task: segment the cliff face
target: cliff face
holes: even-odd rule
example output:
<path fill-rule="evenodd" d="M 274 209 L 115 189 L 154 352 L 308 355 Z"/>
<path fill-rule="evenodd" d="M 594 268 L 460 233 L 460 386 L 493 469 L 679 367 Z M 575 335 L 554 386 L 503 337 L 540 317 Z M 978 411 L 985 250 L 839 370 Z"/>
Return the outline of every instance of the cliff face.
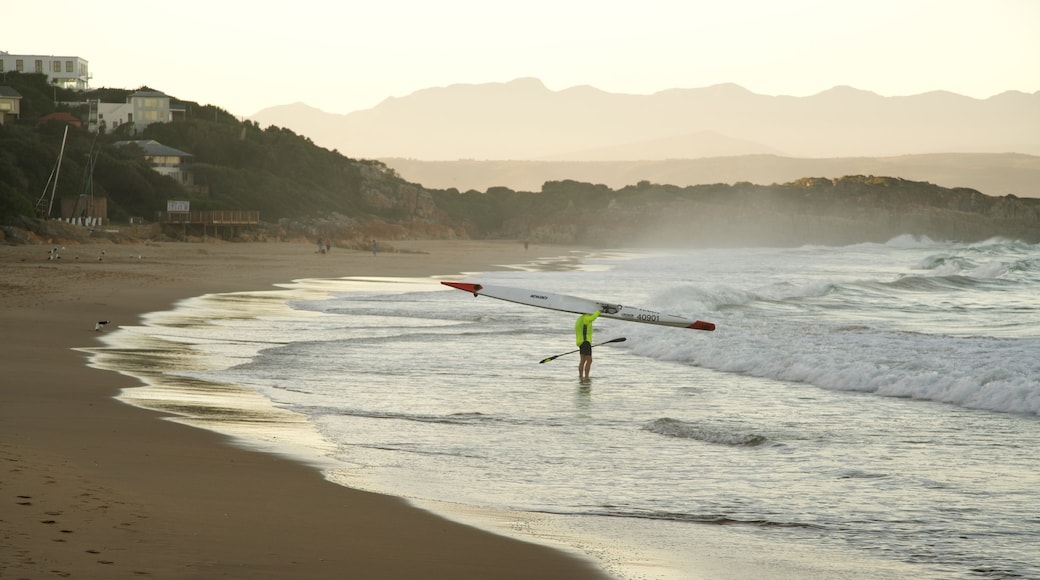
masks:
<path fill-rule="evenodd" d="M 361 167 L 361 178 L 359 188 L 359 196 L 364 206 L 375 211 L 389 211 L 415 220 L 434 221 L 443 220 L 446 216 L 438 209 L 429 192 L 418 185 L 405 182 L 392 176 L 383 165 L 366 165 Z"/>

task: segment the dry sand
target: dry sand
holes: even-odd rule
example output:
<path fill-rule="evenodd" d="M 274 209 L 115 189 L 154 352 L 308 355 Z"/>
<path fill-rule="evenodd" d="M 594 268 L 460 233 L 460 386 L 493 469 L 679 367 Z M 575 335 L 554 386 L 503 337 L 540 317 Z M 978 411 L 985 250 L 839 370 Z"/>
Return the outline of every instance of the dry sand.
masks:
<path fill-rule="evenodd" d="M 84 244 L 66 247 L 58 260 L 48 260 L 50 246 L 0 246 L 0 322 L 4 336 L 0 365 L 0 578 L 78 577 L 87 578 L 161 577 L 166 578 L 604 578 L 590 562 L 549 548 L 499 536 L 456 523 L 415 508 L 398 498 L 348 489 L 325 481 L 316 470 L 280 457 L 232 446 L 221 435 L 162 420 L 163 415 L 115 401 L 120 388 L 136 386 L 132 378 L 86 367 L 86 355 L 72 349 L 97 345 L 94 322 L 109 319 L 110 327 L 137 324 L 141 313 L 168 309 L 177 300 L 206 293 L 266 289 L 273 284 L 305 277 L 450 275 L 566 253 L 566 248 L 524 247 L 511 242 L 394 242 L 400 253 L 379 253 L 333 249 L 328 255 L 318 254 L 314 245 L 298 243 Z"/>

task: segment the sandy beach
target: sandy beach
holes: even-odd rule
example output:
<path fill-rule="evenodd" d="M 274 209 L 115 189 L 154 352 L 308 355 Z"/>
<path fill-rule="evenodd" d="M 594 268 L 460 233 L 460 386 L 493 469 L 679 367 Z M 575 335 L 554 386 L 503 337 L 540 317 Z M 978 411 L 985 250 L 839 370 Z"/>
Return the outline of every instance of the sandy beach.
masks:
<path fill-rule="evenodd" d="M 146 576 L 172 578 L 605 578 L 592 563 L 559 551 L 466 527 L 414 507 L 398 498 L 353 490 L 327 482 L 316 469 L 280 457 L 235 447 L 218 434 L 163 420 L 162 414 L 136 408 L 113 399 L 122 388 L 136 386 L 132 378 L 86 367 L 87 355 L 74 348 L 96 346 L 99 334 L 123 324 L 134 325 L 144 313 L 168 309 L 178 300 L 207 293 L 266 289 L 297 278 L 356 276 L 426 276 L 478 271 L 566 253 L 567 248 L 530 247 L 514 242 L 394 242 L 395 252 L 372 253 L 334 248 L 327 255 L 304 243 L 209 243 L 84 244 L 65 246 L 58 260 L 49 259 L 53 245 L 0 246 L 0 318 L 5 336 L 0 356 L 0 578 L 117 578 Z M 111 321 L 104 330 L 94 331 L 98 320 Z"/>

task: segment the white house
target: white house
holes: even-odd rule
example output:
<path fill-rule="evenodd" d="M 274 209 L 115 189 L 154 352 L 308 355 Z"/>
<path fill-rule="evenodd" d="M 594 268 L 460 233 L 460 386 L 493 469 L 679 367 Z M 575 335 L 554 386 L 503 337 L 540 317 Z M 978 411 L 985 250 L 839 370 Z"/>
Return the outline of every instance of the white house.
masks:
<path fill-rule="evenodd" d="M 169 96 L 157 91 L 141 90 L 130 94 L 125 103 L 105 103 L 92 101 L 88 117 L 88 129 L 95 132 L 101 127 L 104 131 L 109 132 L 126 123 L 132 123 L 135 132 L 139 132 L 148 125 L 158 122 L 169 122 L 173 120 Z"/>
<path fill-rule="evenodd" d="M 88 67 L 88 60 L 75 56 L 33 55 L 10 54 L 0 50 L 0 72 L 40 73 L 46 75 L 50 83 L 65 88 L 79 90 L 88 90 L 90 78 Z"/>

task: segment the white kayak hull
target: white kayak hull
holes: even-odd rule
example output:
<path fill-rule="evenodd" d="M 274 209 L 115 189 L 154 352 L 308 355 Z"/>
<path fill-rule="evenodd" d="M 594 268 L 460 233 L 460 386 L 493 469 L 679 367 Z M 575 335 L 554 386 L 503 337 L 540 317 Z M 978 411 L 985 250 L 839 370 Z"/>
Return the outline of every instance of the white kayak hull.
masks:
<path fill-rule="evenodd" d="M 601 317 L 649 324 L 709 331 L 715 330 L 715 324 L 698 320 L 692 320 L 677 315 L 665 314 L 641 308 L 593 300 L 562 294 L 501 286 L 490 286 L 477 283 L 442 282 L 442 284 L 479 296 L 484 296 L 531 306 L 578 314 L 586 314 L 601 310 Z"/>

